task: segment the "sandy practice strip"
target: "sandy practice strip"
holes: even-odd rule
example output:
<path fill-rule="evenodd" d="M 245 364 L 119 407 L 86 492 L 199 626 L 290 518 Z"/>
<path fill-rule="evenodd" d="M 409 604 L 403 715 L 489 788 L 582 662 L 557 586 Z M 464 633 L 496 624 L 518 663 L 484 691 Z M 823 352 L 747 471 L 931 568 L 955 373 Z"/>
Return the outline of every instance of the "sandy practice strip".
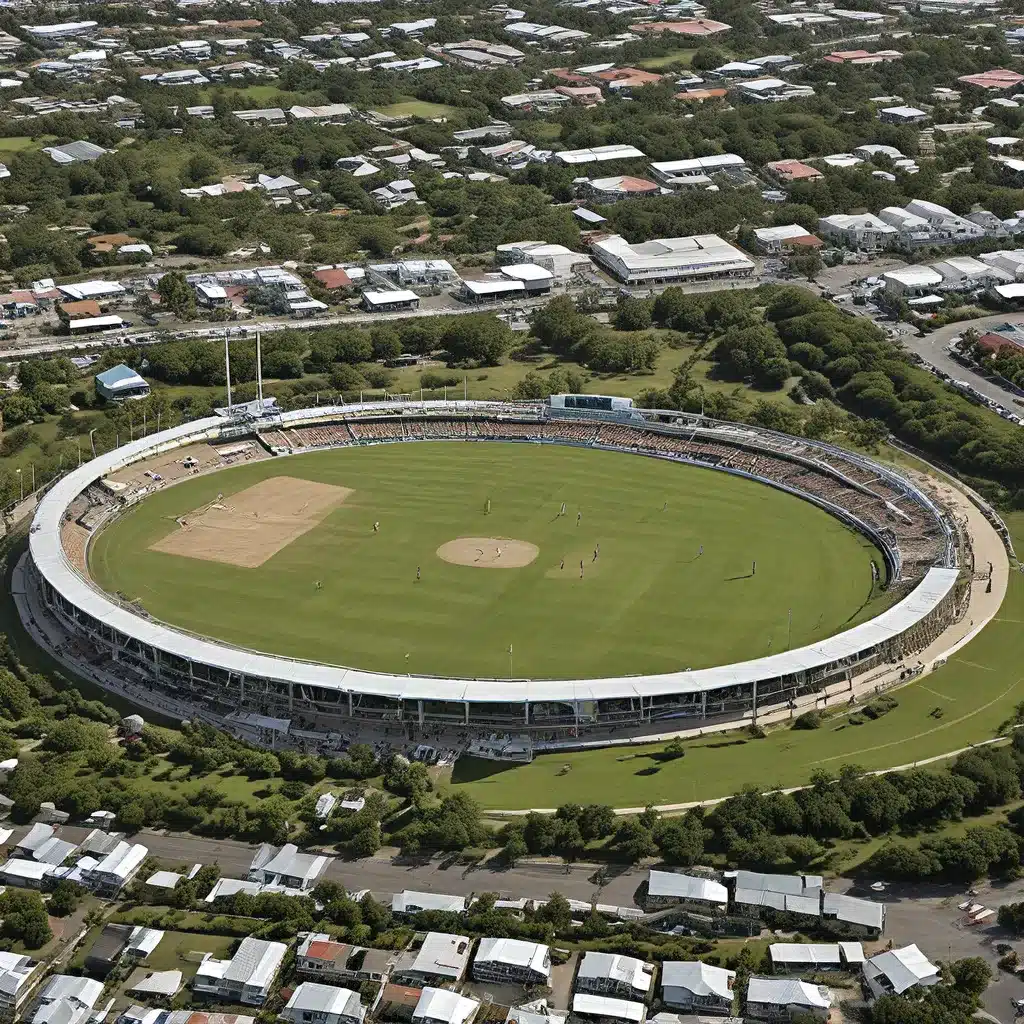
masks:
<path fill-rule="evenodd" d="M 293 541 L 317 525 L 352 493 L 351 489 L 287 476 L 278 476 L 260 482 L 240 492 L 207 504 L 180 518 L 174 531 L 151 545 L 150 550 L 248 568 L 258 567 Z"/>
<path fill-rule="evenodd" d="M 483 568 L 511 569 L 523 567 L 533 562 L 539 554 L 539 548 L 534 544 L 524 541 L 505 538 L 464 537 L 447 542 L 437 549 L 436 554 L 443 560 L 452 564 Z"/>

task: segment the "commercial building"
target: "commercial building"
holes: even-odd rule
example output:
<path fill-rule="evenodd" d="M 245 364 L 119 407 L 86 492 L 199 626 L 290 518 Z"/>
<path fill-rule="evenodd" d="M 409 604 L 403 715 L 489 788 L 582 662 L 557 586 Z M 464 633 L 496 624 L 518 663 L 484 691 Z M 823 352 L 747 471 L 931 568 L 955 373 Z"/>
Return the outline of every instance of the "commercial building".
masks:
<path fill-rule="evenodd" d="M 876 250 L 895 244 L 899 239 L 899 232 L 897 228 L 872 214 L 836 214 L 820 218 L 818 224 L 818 234 L 824 239 L 833 241 L 852 249 L 865 250 Z"/>
<path fill-rule="evenodd" d="M 366 1011 L 357 992 L 338 987 L 311 982 L 303 982 L 296 987 L 280 1015 L 281 1019 L 291 1024 L 362 1024 Z"/>
<path fill-rule="evenodd" d="M 970 74 L 962 76 L 957 79 L 960 83 L 974 86 L 987 91 L 1001 91 L 1019 86 L 1024 80 L 1024 75 L 1006 69 L 999 68 L 977 74 Z"/>
<path fill-rule="evenodd" d="M 770 1021 L 787 1020 L 796 1014 L 811 1015 L 827 1021 L 832 1004 L 832 998 L 827 987 L 815 985 L 795 979 L 763 978 L 753 977 L 748 984 L 746 999 L 746 1016 L 752 1019 Z"/>
<path fill-rule="evenodd" d="M 790 248 L 819 248 L 823 246 L 823 242 L 816 236 L 797 224 L 792 224 L 765 228 L 755 228 L 753 232 L 757 242 L 758 250 L 767 253 L 778 253 Z"/>
<path fill-rule="evenodd" d="M 362 304 L 365 309 L 370 312 L 405 311 L 418 309 L 420 297 L 414 292 L 407 290 L 381 291 L 366 290 L 362 294 Z"/>
<path fill-rule="evenodd" d="M 551 290 L 554 278 L 552 272 L 535 264 L 525 263 L 502 267 L 501 274 L 510 280 L 517 281 L 522 284 L 527 297 L 534 297 L 546 294 Z"/>
<path fill-rule="evenodd" d="M 150 386 L 137 372 L 123 363 L 95 375 L 94 381 L 97 394 L 106 400 L 118 402 L 130 399 L 144 398 L 150 393 Z"/>
<path fill-rule="evenodd" d="M 568 165 L 577 165 L 590 163 L 623 160 L 645 159 L 645 154 L 634 146 L 624 145 L 607 145 L 583 149 L 562 151 L 554 153 L 554 158 L 557 162 Z"/>
<path fill-rule="evenodd" d="M 43 148 L 43 152 L 47 153 L 56 164 L 64 165 L 79 162 L 91 162 L 106 154 L 108 151 L 102 147 L 86 141 L 80 140 L 60 146 Z"/>
<path fill-rule="evenodd" d="M 471 941 L 468 937 L 446 933 L 430 932 L 425 937 L 419 950 L 405 952 L 400 957 L 392 973 L 392 979 L 398 983 L 420 987 L 460 981 L 465 974 L 469 960 Z"/>
<path fill-rule="evenodd" d="M 559 244 L 550 244 L 540 241 L 524 241 L 520 242 L 499 244 L 496 248 L 496 261 L 503 266 L 530 263 L 541 267 L 551 272 L 555 281 L 563 281 L 569 279 L 576 273 L 590 269 L 592 265 L 591 258 Z"/>
<path fill-rule="evenodd" d="M 582 183 L 582 190 L 588 197 L 599 203 L 608 204 L 627 198 L 644 197 L 659 195 L 666 191 L 656 183 L 644 178 L 628 176 L 614 176 L 595 179 Z"/>
<path fill-rule="evenodd" d="M 735 154 L 721 154 L 710 156 L 679 160 L 655 162 L 650 165 L 653 176 L 667 186 L 674 187 L 711 184 L 711 174 L 746 166 L 743 158 Z"/>
<path fill-rule="evenodd" d="M 594 242 L 592 249 L 595 260 L 617 279 L 626 284 L 650 284 L 747 278 L 756 270 L 754 262 L 735 247 L 716 235 L 704 235 L 679 238 L 658 239 L 632 244 L 617 234 Z"/>
<path fill-rule="evenodd" d="M 639 959 L 619 954 L 588 951 L 582 957 L 577 973 L 575 992 L 612 996 L 630 1000 L 645 1000 L 650 990 L 654 970 L 653 966 Z"/>
<path fill-rule="evenodd" d="M 498 984 L 511 983 L 526 986 L 546 986 L 550 984 L 551 972 L 550 950 L 548 946 L 532 942 L 507 938 L 482 938 L 472 966 L 473 980 Z"/>
<path fill-rule="evenodd" d="M 463 301 L 475 304 L 494 303 L 518 296 L 523 296 L 527 292 L 523 280 L 511 280 L 507 278 L 502 279 L 472 280 L 462 280 L 459 292 L 459 298 Z"/>
<path fill-rule="evenodd" d="M 741 82 L 734 86 L 733 90 L 737 97 L 752 102 L 782 102 L 813 97 L 815 93 L 813 87 L 805 85 L 794 85 L 778 78 L 770 77 L 765 77 Z"/>
<path fill-rule="evenodd" d="M 698 961 L 691 962 L 667 961 L 662 964 L 662 999 L 666 1006 L 688 1013 L 699 1014 L 730 1015 L 732 1011 L 734 997 L 733 986 L 736 975 L 734 971 Z"/>
<path fill-rule="evenodd" d="M 917 986 L 930 987 L 940 980 L 939 968 L 930 962 L 915 944 L 897 949 L 889 950 L 867 960 L 863 967 L 863 978 L 872 999 L 888 994 L 901 995 Z"/>
<path fill-rule="evenodd" d="M 666 871 L 653 870 L 649 871 L 646 905 L 653 909 L 671 906 L 681 906 L 701 912 L 724 911 L 728 903 L 728 889 L 722 884 L 714 880 Z"/>
<path fill-rule="evenodd" d="M 276 850 L 268 844 L 262 844 L 254 857 L 249 869 L 248 879 L 266 885 L 277 885 L 293 889 L 308 890 L 314 887 L 329 865 L 332 858 L 324 856 L 299 853 L 296 845 L 288 843 Z"/>
<path fill-rule="evenodd" d="M 209 956 L 198 966 L 193 982 L 193 990 L 198 993 L 214 996 L 219 1000 L 259 1006 L 265 1002 L 288 948 L 284 943 L 267 941 L 248 936 L 243 939 L 231 959 L 222 960 Z"/>

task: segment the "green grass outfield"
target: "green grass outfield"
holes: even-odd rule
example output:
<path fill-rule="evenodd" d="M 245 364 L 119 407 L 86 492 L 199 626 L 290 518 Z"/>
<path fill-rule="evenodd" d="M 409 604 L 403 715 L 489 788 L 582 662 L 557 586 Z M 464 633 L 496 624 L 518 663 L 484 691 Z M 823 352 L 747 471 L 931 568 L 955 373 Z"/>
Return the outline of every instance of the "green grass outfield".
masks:
<path fill-rule="evenodd" d="M 578 753 L 543 755 L 530 764 L 504 770 L 496 763 L 463 759 L 457 763 L 452 781 L 489 808 L 515 809 L 533 806 L 554 807 L 567 802 L 600 802 L 622 807 L 685 802 L 731 795 L 748 783 L 767 788 L 803 784 L 815 770 L 837 771 L 845 763 L 877 770 L 939 755 L 993 737 L 1024 696 L 1024 668 L 1021 663 L 1021 637 L 1024 626 L 1024 574 L 1011 570 L 1008 591 L 997 617 L 970 643 L 941 668 L 894 692 L 900 706 L 879 720 L 854 727 L 842 713 L 815 731 L 781 729 L 760 740 L 745 740 L 737 733 L 688 742 L 684 759 L 664 763 L 656 774 L 642 774 L 657 763 L 649 756 L 662 745 L 610 748 Z M 1018 551 L 1024 542 L 1024 515 L 1016 514 L 1007 520 Z M 934 708 L 942 708 L 942 718 L 930 717 Z"/>
<path fill-rule="evenodd" d="M 827 636 L 879 611 L 879 601 L 870 602 L 872 546 L 813 505 L 758 483 L 712 471 L 629 454 L 527 444 L 422 442 L 346 449 L 263 461 L 179 484 L 154 495 L 95 539 L 90 559 L 100 585 L 139 600 L 157 618 L 238 644 L 275 653 L 381 671 L 501 677 L 509 674 L 508 646 L 513 645 L 513 674 L 522 677 L 582 677 L 669 671 L 751 658 L 785 649 L 791 607 L 793 647 Z M 256 569 L 247 569 L 147 550 L 152 543 L 178 528 L 173 520 L 223 493 L 231 496 L 263 479 L 280 475 L 297 476 L 355 489 L 343 506 Z M 447 564 L 434 553 L 446 541 L 468 536 L 513 538 L 538 545 L 538 559 L 522 569 L 491 569 Z M 569 514 L 556 516 L 563 500 Z"/>

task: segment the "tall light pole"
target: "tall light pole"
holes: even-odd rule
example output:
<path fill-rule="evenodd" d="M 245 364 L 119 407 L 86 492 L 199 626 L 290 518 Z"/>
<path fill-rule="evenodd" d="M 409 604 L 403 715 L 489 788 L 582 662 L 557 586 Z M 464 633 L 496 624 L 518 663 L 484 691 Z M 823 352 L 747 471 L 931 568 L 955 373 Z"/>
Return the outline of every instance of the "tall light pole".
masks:
<path fill-rule="evenodd" d="M 20 488 L 20 500 L 23 501 L 24 497 L 23 479 L 22 470 L 19 466 L 16 471 L 18 477 Z"/>
<path fill-rule="evenodd" d="M 99 428 L 92 428 L 89 432 L 89 436 L 93 458 L 96 458 L 96 449 L 94 437 L 95 432 Z"/>

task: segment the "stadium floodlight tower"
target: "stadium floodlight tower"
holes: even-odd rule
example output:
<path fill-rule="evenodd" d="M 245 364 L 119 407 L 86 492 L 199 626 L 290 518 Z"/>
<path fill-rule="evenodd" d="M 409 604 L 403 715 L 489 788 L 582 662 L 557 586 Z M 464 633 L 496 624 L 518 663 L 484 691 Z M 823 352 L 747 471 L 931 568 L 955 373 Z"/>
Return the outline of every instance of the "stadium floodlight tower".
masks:
<path fill-rule="evenodd" d="M 229 329 L 225 328 L 224 336 L 226 381 L 227 389 L 227 407 L 229 414 L 232 407 L 232 397 L 230 367 L 229 334 Z"/>

